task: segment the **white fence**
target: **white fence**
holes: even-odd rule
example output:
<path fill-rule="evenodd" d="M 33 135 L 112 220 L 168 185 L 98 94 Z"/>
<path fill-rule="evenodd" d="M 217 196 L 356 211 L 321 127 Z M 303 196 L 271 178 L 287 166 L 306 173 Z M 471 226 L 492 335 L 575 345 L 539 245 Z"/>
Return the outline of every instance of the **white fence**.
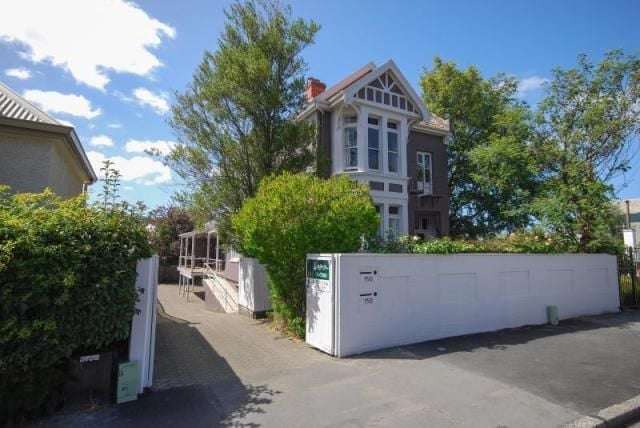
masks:
<path fill-rule="evenodd" d="M 242 309 L 247 311 L 251 314 L 256 315 L 262 314 L 271 309 L 271 304 L 270 295 L 267 283 L 267 274 L 265 268 L 255 258 L 241 257 L 239 263 L 238 286 L 238 303 Z"/>
<path fill-rule="evenodd" d="M 138 361 L 138 366 L 140 371 L 138 392 L 142 393 L 144 388 L 152 386 L 153 380 L 156 328 L 156 313 L 159 256 L 155 255 L 150 258 L 139 260 L 137 264 L 137 277 L 135 286 L 138 293 L 138 300 L 135 305 L 136 310 L 132 322 L 129 352 L 129 361 Z"/>
<path fill-rule="evenodd" d="M 592 314 L 617 311 L 619 307 L 616 258 L 609 255 L 528 255 L 470 254 L 444 255 L 362 254 L 308 255 L 308 266 L 314 260 L 327 260 L 331 276 L 325 281 L 321 275 L 308 274 L 307 287 L 307 342 L 336 356 L 345 356 L 382 348 L 453 336 L 545 323 L 547 305 L 558 306 L 560 319 Z"/>

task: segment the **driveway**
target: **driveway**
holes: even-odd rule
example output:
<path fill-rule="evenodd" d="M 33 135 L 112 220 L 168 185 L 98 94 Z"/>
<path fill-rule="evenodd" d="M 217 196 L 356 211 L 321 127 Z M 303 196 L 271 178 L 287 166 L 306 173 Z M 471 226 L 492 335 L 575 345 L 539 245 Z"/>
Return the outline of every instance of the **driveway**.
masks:
<path fill-rule="evenodd" d="M 640 394 L 640 312 L 629 312 L 565 321 L 559 326 L 530 327 L 442 340 L 380 351 L 345 359 L 336 359 L 272 332 L 266 324 L 237 315 L 206 311 L 201 300 L 194 298 L 187 302 L 172 285 L 160 285 L 159 296 L 163 308 L 159 319 L 154 392 L 142 396 L 138 401 L 88 412 L 60 416 L 41 422 L 45 426 L 120 426 L 143 427 L 183 426 L 204 427 L 226 426 L 271 427 L 362 427 L 366 426 L 423 427 L 554 427 Z"/>

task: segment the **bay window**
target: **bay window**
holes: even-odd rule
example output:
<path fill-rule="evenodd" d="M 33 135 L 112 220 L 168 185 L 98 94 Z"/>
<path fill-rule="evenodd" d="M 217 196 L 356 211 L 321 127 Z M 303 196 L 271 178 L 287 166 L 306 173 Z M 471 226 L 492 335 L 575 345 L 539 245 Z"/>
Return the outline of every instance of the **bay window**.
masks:
<path fill-rule="evenodd" d="M 343 118 L 344 126 L 344 165 L 345 169 L 354 169 L 358 167 L 358 157 L 357 134 L 357 116 L 348 116 Z"/>
<path fill-rule="evenodd" d="M 399 157 L 398 146 L 398 134 L 397 130 L 398 126 L 397 123 L 389 121 L 387 124 L 387 141 L 388 167 L 388 171 L 392 173 L 398 173 L 398 161 Z"/>
<path fill-rule="evenodd" d="M 424 194 L 432 194 L 432 157 L 431 153 L 425 152 L 417 152 L 417 163 L 416 167 L 417 171 L 416 175 L 418 191 Z"/>
<path fill-rule="evenodd" d="M 380 170 L 380 149 L 379 126 L 379 119 L 372 117 L 368 117 L 368 165 L 369 169 L 376 170 Z"/>

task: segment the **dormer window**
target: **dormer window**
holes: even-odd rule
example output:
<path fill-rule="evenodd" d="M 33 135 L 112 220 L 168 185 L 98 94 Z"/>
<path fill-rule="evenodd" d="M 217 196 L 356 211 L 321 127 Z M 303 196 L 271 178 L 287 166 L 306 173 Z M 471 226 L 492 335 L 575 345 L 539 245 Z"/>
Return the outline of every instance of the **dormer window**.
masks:
<path fill-rule="evenodd" d="M 357 116 L 345 116 L 343 119 L 344 147 L 344 168 L 350 170 L 357 169 L 358 165 L 357 127 Z"/>

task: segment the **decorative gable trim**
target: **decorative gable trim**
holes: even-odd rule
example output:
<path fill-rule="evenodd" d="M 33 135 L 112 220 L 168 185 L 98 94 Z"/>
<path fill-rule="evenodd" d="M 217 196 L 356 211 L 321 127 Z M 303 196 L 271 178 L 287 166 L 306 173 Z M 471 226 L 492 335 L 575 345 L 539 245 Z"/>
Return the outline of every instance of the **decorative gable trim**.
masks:
<path fill-rule="evenodd" d="M 404 92 L 404 96 L 414 105 L 413 109 L 423 120 L 429 116 L 428 110 L 418 95 L 401 72 L 393 60 L 390 60 L 385 63 L 370 73 L 367 74 L 366 77 L 359 80 L 352 85 L 345 89 L 345 100 L 352 101 L 361 99 L 357 96 L 359 91 L 366 88 L 372 82 L 379 78 L 385 73 L 390 71 L 396 79 L 396 84 L 399 83 L 400 89 Z"/>

